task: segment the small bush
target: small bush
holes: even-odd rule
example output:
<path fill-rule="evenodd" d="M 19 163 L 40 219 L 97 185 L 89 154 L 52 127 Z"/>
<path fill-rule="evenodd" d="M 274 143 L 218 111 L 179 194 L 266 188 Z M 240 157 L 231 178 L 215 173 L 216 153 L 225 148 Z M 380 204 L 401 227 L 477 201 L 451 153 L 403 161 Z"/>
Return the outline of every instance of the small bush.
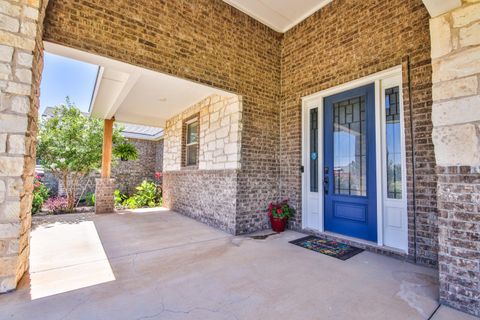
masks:
<path fill-rule="evenodd" d="M 95 193 L 89 192 L 85 194 L 85 205 L 88 206 L 94 206 L 95 204 Z"/>
<path fill-rule="evenodd" d="M 120 208 L 124 206 L 123 204 L 126 199 L 128 199 L 128 196 L 124 194 L 122 194 L 120 190 L 116 189 L 114 192 L 114 201 L 115 207 L 120 207 Z"/>
<path fill-rule="evenodd" d="M 136 187 L 137 192 L 130 197 L 126 195 L 121 193 L 119 189 L 114 191 L 115 206 L 120 207 L 132 209 L 144 207 L 154 207 L 158 206 L 162 204 L 161 191 L 154 182 L 143 181 L 140 185 Z"/>
<path fill-rule="evenodd" d="M 54 214 L 58 214 L 72 212 L 68 207 L 68 202 L 66 197 L 51 197 L 46 201 L 44 205 L 46 209 L 50 212 Z"/>
<path fill-rule="evenodd" d="M 136 187 L 137 191 L 133 196 L 135 203 L 136 207 L 155 207 L 159 200 L 155 183 L 144 180 L 140 185 Z"/>
<path fill-rule="evenodd" d="M 43 205 L 49 194 L 49 190 L 42 182 L 39 176 L 36 176 L 34 180 L 34 186 L 32 204 L 32 214 L 36 214 L 37 213 L 41 210 Z"/>

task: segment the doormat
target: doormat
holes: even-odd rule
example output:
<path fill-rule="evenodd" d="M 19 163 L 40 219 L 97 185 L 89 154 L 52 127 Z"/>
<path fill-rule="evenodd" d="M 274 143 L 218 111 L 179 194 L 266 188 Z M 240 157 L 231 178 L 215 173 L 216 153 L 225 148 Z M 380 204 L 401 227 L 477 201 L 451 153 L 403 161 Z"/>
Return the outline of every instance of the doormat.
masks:
<path fill-rule="evenodd" d="M 291 243 L 304 248 L 311 250 L 333 257 L 337 258 L 341 260 L 346 260 L 354 256 L 359 253 L 363 252 L 365 250 L 355 247 L 351 246 L 347 244 L 335 241 L 324 239 L 314 236 L 308 236 L 301 238 L 289 242 Z"/>

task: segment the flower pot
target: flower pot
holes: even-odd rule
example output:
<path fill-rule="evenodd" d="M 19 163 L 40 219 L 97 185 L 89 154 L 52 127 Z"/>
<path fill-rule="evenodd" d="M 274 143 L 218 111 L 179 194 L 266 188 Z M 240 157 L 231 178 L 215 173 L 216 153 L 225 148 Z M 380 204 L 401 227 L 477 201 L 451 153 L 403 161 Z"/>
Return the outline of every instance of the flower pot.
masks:
<path fill-rule="evenodd" d="M 280 218 L 270 217 L 271 222 L 272 230 L 276 232 L 281 232 L 285 231 L 286 223 L 288 219 L 282 218 L 284 219 Z"/>

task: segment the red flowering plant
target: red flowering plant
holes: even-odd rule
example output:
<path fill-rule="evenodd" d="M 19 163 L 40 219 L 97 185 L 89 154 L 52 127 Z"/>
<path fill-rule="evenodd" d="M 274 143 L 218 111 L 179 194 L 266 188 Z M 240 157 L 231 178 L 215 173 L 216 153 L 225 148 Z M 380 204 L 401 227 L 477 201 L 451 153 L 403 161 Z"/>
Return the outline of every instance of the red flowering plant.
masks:
<path fill-rule="evenodd" d="M 163 176 L 162 172 L 155 172 L 154 176 L 155 184 L 157 192 L 159 199 L 162 199 L 163 190 L 162 187 L 162 176 Z"/>
<path fill-rule="evenodd" d="M 294 209 L 290 207 L 288 203 L 288 199 L 285 199 L 280 202 L 272 202 L 269 204 L 268 211 L 268 216 L 272 218 L 287 219 L 293 215 L 294 211 Z"/>

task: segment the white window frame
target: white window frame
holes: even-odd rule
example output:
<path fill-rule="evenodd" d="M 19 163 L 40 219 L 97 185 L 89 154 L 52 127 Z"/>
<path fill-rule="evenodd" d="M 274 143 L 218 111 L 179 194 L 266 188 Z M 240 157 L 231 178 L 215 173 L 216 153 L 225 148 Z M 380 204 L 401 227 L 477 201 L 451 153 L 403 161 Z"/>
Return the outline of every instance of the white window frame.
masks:
<path fill-rule="evenodd" d="M 402 221 L 408 221 L 406 202 L 406 183 L 404 125 L 402 92 L 402 67 L 400 65 L 335 87 L 324 90 L 302 98 L 302 164 L 305 169 L 302 175 L 302 228 L 318 232 L 324 232 L 323 197 L 323 158 L 323 99 L 329 96 L 369 84 L 375 83 L 375 116 L 376 146 L 377 221 L 377 242 L 375 243 L 359 239 L 355 240 L 379 246 L 384 246 L 384 232 L 391 231 L 384 227 L 385 192 L 386 167 L 383 160 L 385 156 L 385 114 L 383 100 L 385 85 L 398 84 L 399 88 L 401 115 L 402 149 L 403 154 L 402 161 L 402 191 L 404 203 Z M 318 118 L 319 128 L 318 132 L 319 150 L 318 164 L 319 182 L 317 197 L 310 192 L 309 159 L 308 155 L 309 147 L 309 113 L 311 108 L 318 108 Z M 407 235 L 405 242 L 393 248 L 407 253 L 408 245 L 408 223 L 402 233 Z M 318 218 L 310 212 L 318 207 Z M 315 198 L 316 203 L 311 202 Z M 339 237 L 349 238 L 344 236 Z"/>
<path fill-rule="evenodd" d="M 188 163 L 189 155 L 189 147 L 194 145 L 198 145 L 199 143 L 198 138 L 197 141 L 192 143 L 188 143 L 189 135 L 188 137 L 189 129 L 189 125 L 194 124 L 192 123 L 198 122 L 197 127 L 198 125 L 198 130 L 200 130 L 200 125 L 198 116 L 185 122 L 185 131 L 186 129 L 185 138 L 185 153 L 186 151 L 185 158 L 185 166 L 189 167 L 190 166 L 194 166 L 198 165 L 199 160 L 197 155 L 197 162 L 194 164 L 190 164 Z"/>
<path fill-rule="evenodd" d="M 408 222 L 407 199 L 406 174 L 406 158 L 405 135 L 404 110 L 402 90 L 402 80 L 401 74 L 386 78 L 381 80 L 381 115 L 382 137 L 382 185 L 383 207 L 382 207 L 384 219 L 383 228 L 384 240 L 383 238 L 384 245 L 407 252 L 408 250 Z M 400 146 L 402 155 L 401 160 L 402 198 L 398 199 L 388 198 L 387 173 L 387 161 L 386 128 L 385 91 L 390 88 L 399 86 L 400 133 Z"/>

